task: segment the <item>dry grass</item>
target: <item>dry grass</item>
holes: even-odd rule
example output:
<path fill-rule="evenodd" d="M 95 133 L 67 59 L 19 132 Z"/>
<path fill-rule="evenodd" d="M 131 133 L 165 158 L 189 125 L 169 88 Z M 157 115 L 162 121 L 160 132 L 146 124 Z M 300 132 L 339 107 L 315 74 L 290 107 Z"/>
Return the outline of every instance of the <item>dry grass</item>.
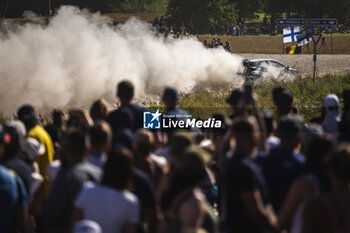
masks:
<path fill-rule="evenodd" d="M 282 36 L 244 36 L 238 37 L 236 36 L 198 35 L 198 38 L 202 41 L 207 40 L 209 43 L 214 38 L 219 38 L 223 43 L 228 40 L 231 45 L 233 53 L 238 53 L 279 54 L 283 52 Z M 333 36 L 333 54 L 350 54 L 350 36 L 346 35 L 340 35 L 336 34 L 338 35 Z M 325 41 L 326 47 L 322 47 L 321 41 L 318 43 L 318 53 L 323 53 L 327 54 L 331 47 L 331 38 L 329 35 L 325 35 Z M 306 54 L 308 53 L 312 53 L 312 45 L 309 46 L 311 47 L 303 46 L 302 53 Z M 295 45 L 297 43 L 285 43 L 284 47 Z M 322 49 L 319 49 L 320 45 Z"/>

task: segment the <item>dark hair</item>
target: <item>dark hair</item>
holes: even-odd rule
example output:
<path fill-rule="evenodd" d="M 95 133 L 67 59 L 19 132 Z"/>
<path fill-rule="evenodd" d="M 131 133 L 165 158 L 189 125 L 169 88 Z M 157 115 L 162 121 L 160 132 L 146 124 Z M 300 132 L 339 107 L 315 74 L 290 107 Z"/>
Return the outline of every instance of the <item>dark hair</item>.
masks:
<path fill-rule="evenodd" d="M 90 115 L 93 120 L 94 121 L 101 120 L 105 120 L 109 112 L 109 110 L 108 103 L 103 99 L 97 99 L 92 105 L 90 109 Z"/>
<path fill-rule="evenodd" d="M 130 151 L 124 148 L 116 151 L 112 151 L 108 154 L 108 158 L 106 163 L 104 167 L 104 172 L 102 180 L 102 184 L 109 187 L 121 190 L 127 189 L 130 185 L 132 174 L 132 156 Z"/>
<path fill-rule="evenodd" d="M 340 144 L 340 145 L 333 154 L 329 164 L 335 174 L 339 179 L 343 181 L 348 182 L 350 181 L 350 145 L 348 143 Z"/>
<path fill-rule="evenodd" d="M 267 134 L 269 135 L 274 131 L 275 127 L 274 116 L 272 111 L 268 109 L 264 109 L 261 111 L 263 116 L 266 127 Z"/>
<path fill-rule="evenodd" d="M 287 140 L 296 138 L 301 133 L 303 129 L 303 125 L 301 120 L 299 117 L 295 116 L 284 116 L 280 121 L 277 128 L 278 137 L 282 140 L 283 139 Z"/>
<path fill-rule="evenodd" d="M 103 121 L 97 121 L 89 130 L 89 134 L 90 138 L 91 146 L 95 148 L 101 148 L 106 142 L 111 140 L 112 136 L 112 133 L 110 127 L 107 122 Z"/>
<path fill-rule="evenodd" d="M 76 128 L 72 128 L 67 130 L 63 136 L 62 143 L 62 147 L 63 151 L 66 151 L 75 156 L 78 158 L 80 157 L 82 158 L 86 153 L 89 146 L 89 140 L 86 134 L 81 130 L 75 129 Z"/>
<path fill-rule="evenodd" d="M 274 102 L 276 102 L 280 94 L 281 93 L 286 90 L 284 87 L 278 86 L 274 88 L 273 87 L 272 94 L 272 98 Z"/>
<path fill-rule="evenodd" d="M 124 80 L 119 83 L 117 87 L 117 94 L 120 99 L 132 100 L 132 99 L 134 95 L 134 86 L 130 81 L 126 80 Z"/>
<path fill-rule="evenodd" d="M 29 129 L 33 127 L 37 124 L 37 118 L 35 114 L 35 111 L 32 105 L 26 104 L 27 105 L 23 105 L 18 109 L 17 114 L 18 118 L 24 123 L 26 128 Z"/>
<path fill-rule="evenodd" d="M 306 159 L 306 163 L 305 167 L 306 171 L 314 174 L 318 179 L 320 183 L 321 192 L 325 192 L 329 191 L 330 186 L 330 182 L 327 173 L 326 161 L 325 163 L 327 154 L 330 156 L 332 151 L 333 151 L 335 146 L 332 140 L 326 136 L 322 136 L 316 135 L 311 139 L 305 152 Z"/>

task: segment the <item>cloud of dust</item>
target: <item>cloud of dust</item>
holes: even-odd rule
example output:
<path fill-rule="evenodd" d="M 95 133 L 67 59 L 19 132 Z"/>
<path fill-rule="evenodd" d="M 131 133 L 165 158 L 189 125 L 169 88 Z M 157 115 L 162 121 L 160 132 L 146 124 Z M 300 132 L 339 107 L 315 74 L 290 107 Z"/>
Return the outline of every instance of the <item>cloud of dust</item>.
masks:
<path fill-rule="evenodd" d="M 23 104 L 27 103 L 31 104 L 39 110 L 47 110 L 53 108 L 63 108 L 89 105 L 98 98 L 104 97 L 111 101 L 115 98 L 116 85 L 120 80 L 127 79 L 132 81 L 136 88 L 136 94 L 138 98 L 149 95 L 160 94 L 165 86 L 174 86 L 183 91 L 190 91 L 198 83 L 210 85 L 224 83 L 237 87 L 242 86 L 244 79 L 236 74 L 242 71 L 242 59 L 221 49 L 207 49 L 195 38 L 174 39 L 170 37 L 166 38 L 155 33 L 150 24 L 134 19 L 118 26 L 112 26 L 107 19 L 97 14 L 92 14 L 70 6 L 65 6 L 60 8 L 48 26 L 33 24 L 26 24 L 0 38 L 0 112 L 7 113 L 13 113 Z"/>

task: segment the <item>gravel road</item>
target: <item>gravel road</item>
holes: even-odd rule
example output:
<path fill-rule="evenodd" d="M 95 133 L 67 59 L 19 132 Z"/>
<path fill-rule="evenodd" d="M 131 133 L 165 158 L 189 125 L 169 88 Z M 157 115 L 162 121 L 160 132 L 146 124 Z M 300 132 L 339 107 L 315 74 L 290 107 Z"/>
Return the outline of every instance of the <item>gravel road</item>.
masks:
<path fill-rule="evenodd" d="M 286 55 L 270 54 L 237 54 L 244 58 L 249 59 L 261 59 L 268 58 L 277 60 L 288 66 L 292 67 L 298 70 L 302 76 L 312 76 L 313 72 L 313 55 L 308 54 L 298 55 L 290 55 L 284 54 Z M 325 74 L 350 74 L 350 55 L 317 55 L 316 74 L 317 76 L 321 76 Z"/>

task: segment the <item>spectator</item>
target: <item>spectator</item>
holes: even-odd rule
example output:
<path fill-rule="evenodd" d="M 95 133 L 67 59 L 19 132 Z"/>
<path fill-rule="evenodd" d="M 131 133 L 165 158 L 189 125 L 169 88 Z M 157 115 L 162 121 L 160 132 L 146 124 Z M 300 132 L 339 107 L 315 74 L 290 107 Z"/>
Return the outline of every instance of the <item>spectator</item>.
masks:
<path fill-rule="evenodd" d="M 71 128 L 78 129 L 82 130 L 86 132 L 93 124 L 93 122 L 88 112 L 84 109 L 76 108 L 71 108 L 73 109 L 69 109 L 67 125 L 67 129 Z"/>
<path fill-rule="evenodd" d="M 210 155 L 196 146 L 188 146 L 180 158 L 180 166 L 170 181 L 169 192 L 171 198 L 167 199 L 170 207 L 165 214 L 166 218 L 168 218 L 168 228 L 172 232 L 185 232 L 191 229 L 203 228 L 208 232 L 218 232 L 217 220 L 210 208 L 205 197 L 202 193 L 200 188 L 200 184 L 206 176 L 206 166 L 210 161 Z"/>
<path fill-rule="evenodd" d="M 53 121 L 52 123 L 45 126 L 45 129 L 50 136 L 50 137 L 52 140 L 54 147 L 54 152 L 56 153 L 58 149 L 61 138 L 64 130 L 63 117 L 64 115 L 62 111 L 54 109 L 51 114 Z"/>
<path fill-rule="evenodd" d="M 335 141 L 337 139 L 338 135 L 338 125 L 340 121 L 339 102 L 339 100 L 337 96 L 333 94 L 328 94 L 330 95 L 325 96 L 323 102 L 323 107 L 325 108 L 328 118 L 322 122 L 322 127 L 325 133 L 331 135 L 331 136 Z"/>
<path fill-rule="evenodd" d="M 28 220 L 28 202 L 27 193 L 21 178 L 12 170 L 8 169 L 0 163 L 0 220 L 0 232 L 15 232 L 18 230 L 23 230 Z M 10 140 L 8 132 L 4 132 L 3 128 L 0 125 L 0 161 L 1 163 L 4 155 L 4 143 Z"/>
<path fill-rule="evenodd" d="M 108 124 L 104 121 L 97 121 L 89 130 L 89 134 L 91 142 L 91 147 L 89 150 L 89 159 L 90 163 L 102 169 L 107 159 L 107 155 L 111 147 L 112 135 L 111 129 L 110 128 Z"/>
<path fill-rule="evenodd" d="M 350 220 L 350 185 L 349 187 L 350 179 L 350 148 L 349 144 L 344 144 L 339 146 L 329 161 L 329 175 L 331 182 L 331 190 L 325 195 L 311 199 L 305 204 L 305 208 L 303 214 L 303 219 L 302 232 L 305 233 L 345 232 L 349 232 L 350 228 L 349 224 Z"/>
<path fill-rule="evenodd" d="M 272 92 L 272 96 L 273 102 L 275 106 L 277 111 L 278 117 L 280 119 L 284 116 L 294 113 L 295 113 L 294 109 L 293 96 L 289 91 L 282 87 L 275 87 Z"/>
<path fill-rule="evenodd" d="M 302 215 L 305 202 L 311 198 L 321 196 L 322 193 L 329 191 L 330 186 L 326 168 L 326 162 L 329 158 L 334 146 L 333 142 L 326 137 L 319 136 L 315 136 L 310 142 L 305 153 L 306 158 L 305 173 L 293 183 L 287 196 L 280 214 L 279 224 L 282 229 L 286 229 L 290 226 L 288 232 L 294 233 L 301 232 L 302 222 Z"/>
<path fill-rule="evenodd" d="M 301 140 L 302 124 L 299 118 L 295 117 L 287 116 L 280 121 L 277 130 L 277 135 L 280 140 L 280 145 L 276 148 L 270 151 L 267 156 L 258 161 L 263 171 L 263 173 L 266 179 L 266 183 L 270 192 L 271 203 L 278 214 L 279 212 L 292 182 L 302 174 L 304 167 L 304 157 L 300 154 L 295 152 L 296 149 Z"/>
<path fill-rule="evenodd" d="M 15 171 L 17 175 L 21 178 L 26 188 L 26 192 L 30 194 L 31 180 L 31 175 L 32 171 L 29 165 L 22 159 L 21 150 L 21 144 L 23 143 L 25 134 L 26 134 L 25 128 L 22 122 L 18 121 L 12 121 L 5 124 L 4 131 L 4 137 L 5 141 L 4 148 L 4 155 L 2 160 L 2 164 L 6 167 Z"/>
<path fill-rule="evenodd" d="M 96 122 L 99 120 L 106 120 L 107 117 L 110 111 L 109 108 L 107 101 L 102 98 L 95 101 L 92 105 L 90 109 L 90 115 L 93 121 Z"/>
<path fill-rule="evenodd" d="M 261 232 L 265 229 L 276 233 L 277 227 L 276 228 L 277 221 L 271 206 L 268 202 L 267 191 L 262 174 L 257 166 L 253 161 L 257 149 L 258 137 L 256 133 L 258 129 L 257 120 L 252 116 L 242 116 L 235 119 L 232 130 L 236 143 L 235 149 L 233 153 L 229 154 L 224 167 L 224 183 L 223 188 L 224 196 L 223 205 L 226 209 L 223 214 L 226 219 L 227 232 Z"/>
<path fill-rule="evenodd" d="M 89 181 L 94 181 L 96 182 L 100 180 L 100 171 L 97 167 L 93 166 L 86 162 L 87 158 L 88 140 L 85 134 L 78 130 L 70 129 L 65 135 L 62 140 L 62 167 L 57 176 L 49 197 L 44 207 L 43 218 L 49 233 L 54 232 L 69 232 L 72 225 L 73 203 L 84 182 Z"/>
<path fill-rule="evenodd" d="M 140 128 L 142 128 L 143 124 L 143 114 L 144 108 L 133 102 L 134 94 L 134 85 L 130 81 L 124 80 L 119 83 L 117 87 L 117 97 L 119 98 L 121 105 L 119 108 L 109 113 L 107 117 L 107 122 L 110 124 L 114 137 L 117 133 L 118 129 L 124 128 L 128 128 L 135 132 Z"/>
<path fill-rule="evenodd" d="M 168 162 L 164 157 L 155 155 L 152 152 L 154 148 L 154 137 L 152 132 L 145 130 L 139 130 L 135 136 L 134 148 L 135 152 L 135 160 L 136 166 L 142 171 L 149 175 L 152 179 L 157 188 L 161 177 L 163 177 L 168 171 Z"/>
<path fill-rule="evenodd" d="M 241 90 L 237 89 L 236 89 L 232 91 L 230 95 L 226 100 L 226 101 L 231 107 L 233 111 L 233 114 L 229 116 L 231 120 L 235 120 L 233 119 L 241 114 L 242 114 L 242 109 L 239 108 L 238 105 L 241 100 L 243 96 L 243 92 Z"/>
<path fill-rule="evenodd" d="M 339 132 L 338 141 L 343 142 L 350 142 L 350 90 L 345 90 L 343 94 L 344 102 L 341 120 L 339 123 Z"/>
<path fill-rule="evenodd" d="M 264 118 L 266 129 L 267 135 L 267 139 L 266 141 L 268 150 L 274 149 L 274 148 L 278 147 L 280 143 L 280 139 L 273 134 L 275 130 L 276 125 L 275 127 L 274 117 L 272 111 L 268 110 L 269 109 L 264 109 L 262 112 L 262 114 Z"/>
<path fill-rule="evenodd" d="M 54 151 L 53 143 L 49 135 L 44 128 L 39 125 L 34 109 L 31 105 L 24 105 L 19 108 L 17 113 L 18 117 L 24 124 L 26 128 L 27 132 L 27 136 L 34 138 L 40 142 L 45 148 L 45 153 L 38 158 L 39 170 L 40 174 L 44 177 L 45 192 L 47 198 L 49 191 L 49 183 L 48 178 L 46 173 L 46 169 L 48 165 L 53 159 L 53 149 Z"/>
<path fill-rule="evenodd" d="M 105 166 L 101 184 L 86 183 L 75 201 L 75 221 L 86 219 L 94 221 L 100 225 L 103 232 L 115 232 L 136 233 L 140 222 L 140 214 L 139 213 L 140 209 L 137 197 L 128 190 L 130 188 L 132 172 L 132 156 L 128 151 L 124 150 L 125 151 L 112 152 L 109 154 L 107 162 Z"/>

